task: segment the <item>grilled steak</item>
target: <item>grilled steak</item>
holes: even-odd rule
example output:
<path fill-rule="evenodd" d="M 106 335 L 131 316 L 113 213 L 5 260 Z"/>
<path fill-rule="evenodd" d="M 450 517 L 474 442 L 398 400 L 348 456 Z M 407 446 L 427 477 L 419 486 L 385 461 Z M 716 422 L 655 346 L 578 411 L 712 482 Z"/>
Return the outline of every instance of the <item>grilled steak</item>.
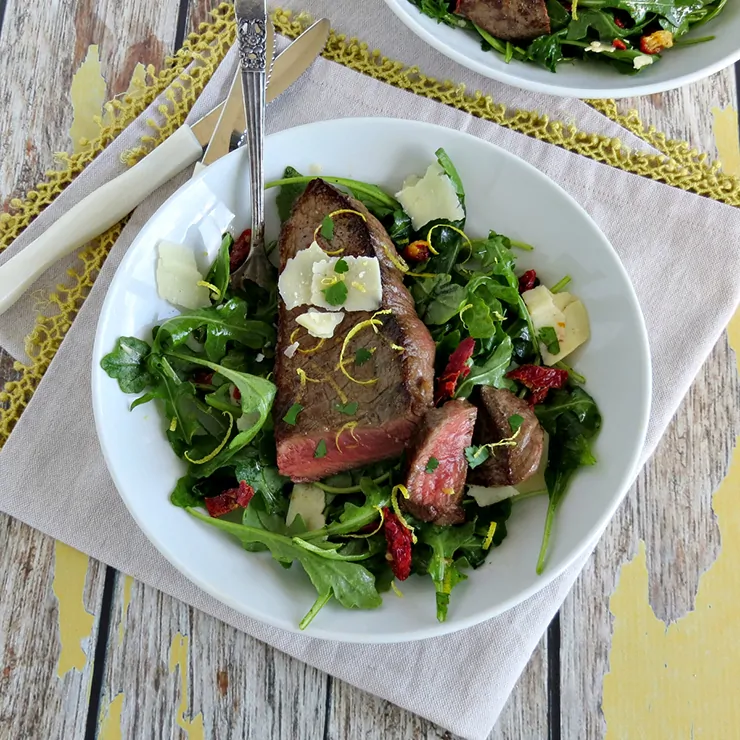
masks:
<path fill-rule="evenodd" d="M 465 516 L 460 502 L 462 498 L 468 464 L 463 450 L 471 444 L 477 411 L 475 407 L 465 400 L 451 400 L 441 407 L 428 410 L 416 434 L 411 447 L 406 483 L 410 499 L 402 499 L 402 507 L 418 519 L 440 525 L 451 525 L 464 521 Z"/>
<path fill-rule="evenodd" d="M 458 0 L 456 13 L 469 19 L 478 26 L 492 35 L 503 40 L 530 40 L 542 35 L 550 33 L 550 21 L 545 0 Z"/>
<path fill-rule="evenodd" d="M 319 179 L 311 181 L 282 229 L 279 242 L 281 270 L 297 252 L 310 246 L 316 229 L 327 215 L 346 208 L 363 214 L 368 221 L 353 213 L 333 215 L 334 231 L 331 243 L 323 246 L 346 257 L 377 256 L 380 266 L 383 292 L 381 309 L 392 312 L 375 316 L 381 323 L 376 334 L 369 322 L 348 341 L 343 357 L 345 368 L 353 381 L 338 368 L 343 342 L 352 328 L 372 318 L 372 312 L 347 312 L 331 339 L 324 340 L 315 351 L 311 351 L 321 341 L 308 335 L 295 319 L 309 308 L 302 305 L 289 311 L 280 299 L 275 374 L 278 389 L 273 411 L 279 471 L 297 481 L 315 481 L 331 474 L 401 455 L 426 410 L 432 405 L 435 345 L 427 329 L 415 312 L 414 303 L 390 257 L 398 260 L 394 245 L 380 223 L 357 201 Z M 303 405 L 295 425 L 288 425 L 282 418 L 294 402 Z M 349 416 L 336 407 L 357 401 L 357 412 Z M 355 360 L 358 348 L 373 353 L 360 365 Z M 290 358 L 284 351 L 291 346 L 296 336 L 301 346 Z"/>
<path fill-rule="evenodd" d="M 468 476 L 468 483 L 491 487 L 515 485 L 525 480 L 535 473 L 539 465 L 544 441 L 544 432 L 534 412 L 527 403 L 506 389 L 497 389 L 485 386 L 480 388 L 476 398 L 478 412 L 473 439 L 473 444 L 487 444 L 497 442 L 512 436 L 510 418 L 515 415 L 520 416 L 523 420 L 516 439 L 516 445 L 490 448 L 490 457 L 478 467 L 470 470 Z"/>

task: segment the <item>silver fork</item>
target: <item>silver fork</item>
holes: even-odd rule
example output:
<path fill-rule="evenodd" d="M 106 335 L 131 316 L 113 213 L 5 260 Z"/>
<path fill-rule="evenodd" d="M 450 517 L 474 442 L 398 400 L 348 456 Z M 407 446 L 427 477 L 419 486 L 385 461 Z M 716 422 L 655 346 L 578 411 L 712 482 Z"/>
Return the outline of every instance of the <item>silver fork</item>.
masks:
<path fill-rule="evenodd" d="M 268 20 L 265 0 L 235 0 L 235 9 L 237 24 L 237 38 L 244 96 L 246 127 L 245 135 L 250 167 L 251 215 L 251 237 L 250 250 L 246 261 L 232 275 L 232 286 L 243 288 L 246 280 L 250 280 L 263 287 L 270 287 L 272 267 L 265 252 L 264 233 L 265 222 L 264 209 L 264 134 L 266 101 L 265 92 L 267 60 Z"/>

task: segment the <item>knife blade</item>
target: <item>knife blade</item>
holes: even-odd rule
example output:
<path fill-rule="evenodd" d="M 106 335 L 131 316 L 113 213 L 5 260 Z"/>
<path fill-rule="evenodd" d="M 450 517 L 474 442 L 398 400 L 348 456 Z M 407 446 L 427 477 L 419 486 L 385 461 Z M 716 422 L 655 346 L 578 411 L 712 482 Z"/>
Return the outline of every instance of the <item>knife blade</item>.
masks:
<path fill-rule="evenodd" d="M 6 311 L 52 264 L 105 231 L 129 213 L 156 189 L 202 157 L 221 115 L 225 103 L 221 103 L 191 126 L 183 125 L 137 164 L 91 193 L 76 204 L 38 237 L 0 267 L 0 314 Z M 313 25 L 276 58 L 272 69 L 276 78 L 289 80 L 288 86 L 281 82 L 278 93 L 273 94 L 268 89 L 267 100 L 273 99 L 299 78 L 323 48 L 328 37 L 328 20 Z M 241 133 L 244 129 L 243 105 L 236 124 Z M 297 43 L 299 52 L 287 53 Z"/>

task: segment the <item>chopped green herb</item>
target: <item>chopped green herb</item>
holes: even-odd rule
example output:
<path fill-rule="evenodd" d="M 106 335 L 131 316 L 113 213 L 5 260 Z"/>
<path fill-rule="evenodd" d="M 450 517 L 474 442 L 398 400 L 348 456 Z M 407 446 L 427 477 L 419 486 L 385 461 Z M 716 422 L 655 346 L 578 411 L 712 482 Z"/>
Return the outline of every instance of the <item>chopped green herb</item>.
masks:
<path fill-rule="evenodd" d="M 364 364 L 372 357 L 372 352 L 365 348 L 359 348 L 355 354 L 355 363 L 358 367 Z"/>
<path fill-rule="evenodd" d="M 553 355 L 556 355 L 560 353 L 560 345 L 554 327 L 544 327 L 539 331 L 538 338 L 546 347 L 548 352 Z"/>
<path fill-rule="evenodd" d="M 470 468 L 473 469 L 485 462 L 490 457 L 490 451 L 486 445 L 475 445 L 465 448 L 465 456 Z"/>
<path fill-rule="evenodd" d="M 433 456 L 431 456 L 428 461 L 425 468 L 425 472 L 430 473 L 437 469 L 439 465 L 439 462 L 437 458 Z"/>
<path fill-rule="evenodd" d="M 344 258 L 340 258 L 337 262 L 334 269 L 336 273 L 342 274 L 347 272 L 349 268 L 348 264 Z"/>
<path fill-rule="evenodd" d="M 556 283 L 550 290 L 551 293 L 555 294 L 562 291 L 571 281 L 571 277 L 567 275 Z"/>
<path fill-rule="evenodd" d="M 345 415 L 352 416 L 356 414 L 358 407 L 358 402 L 354 401 L 346 404 L 336 403 L 335 406 L 336 410 Z"/>
<path fill-rule="evenodd" d="M 513 435 L 517 432 L 521 426 L 524 420 L 522 416 L 517 414 L 515 414 L 508 418 L 510 428 Z"/>
<path fill-rule="evenodd" d="M 283 418 L 284 422 L 290 425 L 295 425 L 297 421 L 298 414 L 302 411 L 304 407 L 299 403 L 294 403 L 288 410 Z"/>
<path fill-rule="evenodd" d="M 326 456 L 327 452 L 327 446 L 325 440 L 321 439 L 317 445 L 314 454 L 314 458 L 322 458 Z"/>
<path fill-rule="evenodd" d="M 344 282 L 340 281 L 322 290 L 327 303 L 333 306 L 343 305 L 346 300 L 348 292 L 347 288 Z"/>
<path fill-rule="evenodd" d="M 328 240 L 332 240 L 334 235 L 334 224 L 331 216 L 328 215 L 324 217 L 321 226 L 320 233 L 322 237 Z"/>

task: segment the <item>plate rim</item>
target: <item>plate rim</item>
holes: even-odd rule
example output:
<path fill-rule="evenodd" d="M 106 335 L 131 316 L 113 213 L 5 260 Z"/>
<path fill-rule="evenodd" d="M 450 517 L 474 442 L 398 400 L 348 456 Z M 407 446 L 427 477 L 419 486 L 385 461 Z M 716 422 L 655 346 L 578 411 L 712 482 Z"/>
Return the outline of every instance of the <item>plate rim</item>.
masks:
<path fill-rule="evenodd" d="M 486 77 L 530 92 L 543 93 L 565 98 L 594 99 L 619 99 L 668 92 L 704 79 L 740 61 L 740 47 L 714 62 L 699 69 L 662 82 L 644 83 L 630 87 L 622 87 L 606 90 L 602 87 L 567 87 L 556 83 L 552 84 L 524 79 L 514 74 L 480 63 L 448 45 L 426 29 L 401 5 L 409 0 L 385 0 L 386 4 L 409 30 L 433 48 L 451 60 Z"/>
<path fill-rule="evenodd" d="M 605 247 L 611 252 L 628 287 L 627 297 L 637 313 L 639 329 L 636 340 L 645 361 L 641 371 L 647 402 L 642 410 L 635 449 L 630 457 L 629 471 L 616 491 L 612 504 L 602 514 L 581 543 L 557 566 L 547 571 L 528 587 L 494 607 L 479 612 L 468 617 L 403 632 L 362 634 L 323 629 L 318 623 L 308 632 L 299 631 L 298 625 L 277 616 L 266 615 L 251 608 L 251 604 L 238 603 L 226 592 L 221 591 L 211 583 L 193 574 L 179 562 L 166 544 L 153 534 L 124 493 L 108 452 L 100 402 L 104 374 L 99 365 L 103 328 L 110 319 L 111 312 L 108 306 L 114 282 L 134 257 L 134 248 L 148 225 L 192 184 L 204 176 L 205 171 L 186 182 L 167 198 L 150 217 L 132 242 L 117 268 L 108 287 L 96 326 L 91 362 L 91 384 L 93 413 L 96 433 L 106 466 L 118 493 L 136 524 L 151 543 L 169 563 L 193 584 L 228 607 L 258 622 L 301 636 L 352 644 L 391 644 L 438 637 L 472 627 L 506 612 L 543 590 L 595 546 L 639 473 L 652 405 L 652 361 L 646 323 L 631 280 L 616 250 L 595 221 L 575 199 L 556 182 L 528 162 L 498 145 L 467 133 L 429 122 L 387 117 L 364 116 L 317 121 L 289 128 L 269 135 L 268 139 L 310 134 L 312 129 L 330 125 L 364 126 L 370 124 L 408 127 L 412 129 L 443 130 L 448 135 L 496 150 L 498 156 L 515 160 L 535 177 L 545 180 L 552 187 L 556 188 L 591 225 L 600 236 Z M 246 155 L 242 150 L 225 155 L 234 158 Z"/>

